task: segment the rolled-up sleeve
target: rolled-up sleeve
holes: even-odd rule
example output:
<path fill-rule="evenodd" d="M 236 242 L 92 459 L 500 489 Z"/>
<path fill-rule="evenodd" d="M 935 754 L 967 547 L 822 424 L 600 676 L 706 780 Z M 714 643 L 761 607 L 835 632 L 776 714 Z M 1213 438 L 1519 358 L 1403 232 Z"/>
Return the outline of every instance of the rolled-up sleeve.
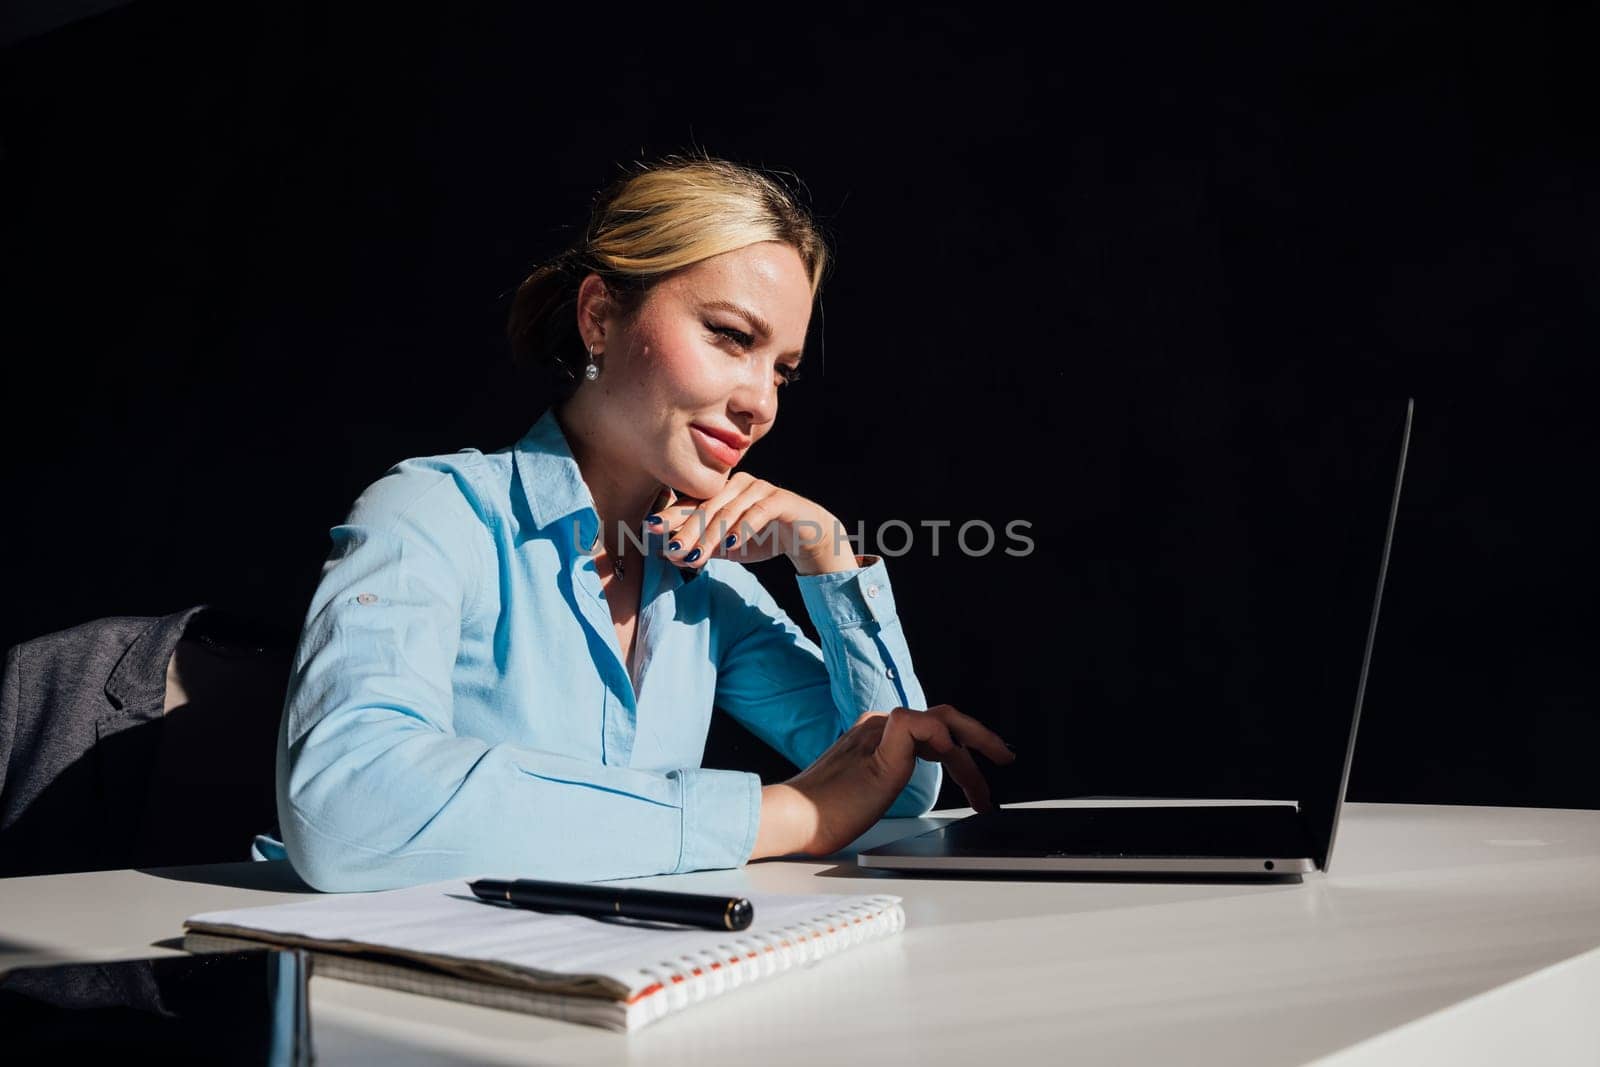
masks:
<path fill-rule="evenodd" d="M 730 635 L 720 644 L 716 704 L 801 768 L 810 764 L 866 711 L 888 711 L 897 706 L 926 709 L 925 695 L 915 673 L 883 560 L 870 555 L 854 570 L 796 577 L 818 641 L 809 639 L 748 570 L 731 562 L 715 561 L 707 567 L 719 581 L 718 629 Z M 942 764 L 919 759 L 910 781 L 885 814 L 892 816 L 921 815 L 934 806 L 942 780 Z"/>
<path fill-rule="evenodd" d="M 373 890 L 487 873 L 586 881 L 739 865 L 753 848 L 760 807 L 760 780 L 750 773 L 689 768 L 662 773 L 594 763 L 521 745 L 456 734 L 453 721 L 453 675 L 463 620 L 480 610 L 481 584 L 496 576 L 492 544 L 460 476 L 408 461 L 367 490 L 345 523 L 332 530 L 334 545 L 310 607 L 293 664 L 279 739 L 278 808 L 287 855 L 308 884 L 327 891 Z"/>

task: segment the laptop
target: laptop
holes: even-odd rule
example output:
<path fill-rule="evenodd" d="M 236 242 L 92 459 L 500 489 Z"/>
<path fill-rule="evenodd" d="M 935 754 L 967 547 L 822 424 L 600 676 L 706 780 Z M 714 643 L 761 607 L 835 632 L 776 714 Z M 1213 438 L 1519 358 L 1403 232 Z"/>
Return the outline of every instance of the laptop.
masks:
<path fill-rule="evenodd" d="M 912 871 L 1033 872 L 1078 875 L 1205 876 L 1281 878 L 1329 868 L 1365 693 L 1410 439 L 1414 402 L 1408 399 L 1378 565 L 1377 582 L 1366 624 L 1353 705 L 1348 714 L 1340 710 L 1307 725 L 1315 749 L 1307 760 L 1294 764 L 1296 803 L 1212 802 L 1203 806 L 1108 806 L 1053 808 L 1005 808 L 956 820 L 943 827 L 857 853 L 860 867 Z M 1329 662 L 1337 680 L 1345 665 Z"/>

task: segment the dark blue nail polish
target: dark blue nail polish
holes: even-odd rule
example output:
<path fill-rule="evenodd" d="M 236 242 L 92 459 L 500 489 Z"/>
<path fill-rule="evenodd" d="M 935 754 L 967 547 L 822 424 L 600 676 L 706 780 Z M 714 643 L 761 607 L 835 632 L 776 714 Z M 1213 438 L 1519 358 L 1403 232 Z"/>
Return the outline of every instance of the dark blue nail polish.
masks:
<path fill-rule="evenodd" d="M 681 547 L 681 543 L 675 540 L 669 543 L 668 548 L 668 552 L 677 552 Z"/>
<path fill-rule="evenodd" d="M 701 555 L 701 550 L 697 547 L 685 557 L 684 562 L 687 563 L 694 563 Z"/>
<path fill-rule="evenodd" d="M 735 543 L 737 539 L 737 535 L 731 534 L 727 536 L 724 542 L 724 547 L 732 547 Z"/>
<path fill-rule="evenodd" d="M 662 524 L 663 520 L 661 516 L 657 515 L 651 515 L 647 517 L 647 523 L 652 526 L 658 526 Z"/>

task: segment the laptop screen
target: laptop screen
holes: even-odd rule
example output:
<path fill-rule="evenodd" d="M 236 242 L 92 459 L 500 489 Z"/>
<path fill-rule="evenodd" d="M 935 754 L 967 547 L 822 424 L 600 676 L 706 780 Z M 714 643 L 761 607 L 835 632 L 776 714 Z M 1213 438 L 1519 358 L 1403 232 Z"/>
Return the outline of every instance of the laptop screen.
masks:
<path fill-rule="evenodd" d="M 1346 772 L 1353 717 L 1409 412 L 1407 403 L 1286 405 L 1280 399 L 1226 409 L 1198 404 L 1174 426 L 1171 412 L 1133 414 L 1123 440 L 1101 443 L 1098 455 L 1079 456 L 1063 470 L 1066 505 L 1040 540 L 1035 571 L 1057 613 L 1016 640 L 1020 659 L 1045 664 L 1041 680 L 998 707 L 980 699 L 967 709 L 991 722 L 1023 755 L 1011 769 L 991 773 L 1001 802 L 1075 795 L 1298 800 L 1315 832 L 1314 859 L 1325 865 Z M 1003 682 L 988 691 L 1002 700 Z"/>

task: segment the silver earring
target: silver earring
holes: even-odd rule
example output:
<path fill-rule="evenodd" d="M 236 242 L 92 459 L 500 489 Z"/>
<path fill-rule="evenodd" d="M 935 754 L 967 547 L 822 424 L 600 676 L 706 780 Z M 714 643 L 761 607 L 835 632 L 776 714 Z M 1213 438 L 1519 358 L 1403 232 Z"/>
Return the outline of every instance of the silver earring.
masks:
<path fill-rule="evenodd" d="M 600 373 L 600 368 L 596 363 L 594 357 L 594 347 L 592 344 L 588 346 L 589 356 L 589 362 L 585 368 L 584 375 L 585 379 L 589 381 L 593 381 L 597 379 Z"/>

